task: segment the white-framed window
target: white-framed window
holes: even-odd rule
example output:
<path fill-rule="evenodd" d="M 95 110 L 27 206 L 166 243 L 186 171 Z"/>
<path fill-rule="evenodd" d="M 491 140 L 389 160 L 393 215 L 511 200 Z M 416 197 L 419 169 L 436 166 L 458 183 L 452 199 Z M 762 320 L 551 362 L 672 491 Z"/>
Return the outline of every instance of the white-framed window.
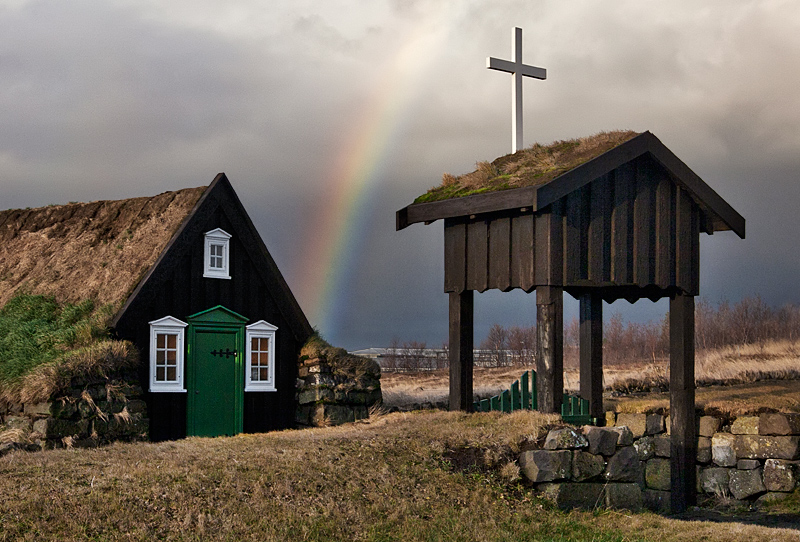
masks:
<path fill-rule="evenodd" d="M 184 337 L 187 324 L 171 316 L 167 316 L 160 319 L 150 322 L 150 392 L 185 392 L 183 371 L 184 363 Z"/>
<path fill-rule="evenodd" d="M 245 391 L 276 391 L 275 382 L 275 337 L 278 327 L 261 320 L 246 326 L 246 370 Z"/>
<path fill-rule="evenodd" d="M 205 233 L 204 254 L 204 272 L 203 276 L 207 278 L 230 279 L 229 267 L 230 245 L 230 240 L 232 236 L 220 228 Z"/>

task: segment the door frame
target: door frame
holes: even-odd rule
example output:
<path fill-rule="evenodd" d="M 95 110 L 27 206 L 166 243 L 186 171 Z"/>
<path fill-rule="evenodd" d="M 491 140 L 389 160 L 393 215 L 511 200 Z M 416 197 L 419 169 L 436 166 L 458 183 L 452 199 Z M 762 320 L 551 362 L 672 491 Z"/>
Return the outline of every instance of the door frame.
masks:
<path fill-rule="evenodd" d="M 243 430 L 244 366 L 245 350 L 245 326 L 247 318 L 221 305 L 210 308 L 188 317 L 186 373 L 187 409 L 186 430 L 188 436 L 195 436 L 197 432 L 197 400 L 196 396 L 197 370 L 197 351 L 195 347 L 197 333 L 235 333 L 236 353 L 234 357 L 235 372 L 234 383 L 234 434 L 240 434 Z"/>

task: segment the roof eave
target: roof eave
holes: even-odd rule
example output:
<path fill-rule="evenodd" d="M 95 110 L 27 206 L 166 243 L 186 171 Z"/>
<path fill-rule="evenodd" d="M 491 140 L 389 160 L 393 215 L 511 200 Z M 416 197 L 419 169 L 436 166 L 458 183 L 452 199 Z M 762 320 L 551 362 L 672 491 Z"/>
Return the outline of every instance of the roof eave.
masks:
<path fill-rule="evenodd" d="M 530 206 L 534 211 L 543 208 L 606 173 L 644 154 L 649 153 L 659 163 L 672 174 L 673 178 L 690 193 L 694 200 L 711 216 L 709 233 L 716 231 L 732 230 L 743 239 L 745 235 L 745 219 L 736 211 L 650 132 L 646 131 L 539 187 L 527 187 L 426 203 L 412 204 L 396 212 L 396 227 L 398 231 L 418 222 L 430 223 L 438 219 L 499 211 Z"/>

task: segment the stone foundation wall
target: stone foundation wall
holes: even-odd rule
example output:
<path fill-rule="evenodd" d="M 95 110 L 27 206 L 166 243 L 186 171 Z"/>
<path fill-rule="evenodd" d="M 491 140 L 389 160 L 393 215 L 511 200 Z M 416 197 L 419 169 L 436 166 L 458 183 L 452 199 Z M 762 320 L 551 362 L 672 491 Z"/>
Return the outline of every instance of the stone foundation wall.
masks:
<path fill-rule="evenodd" d="M 550 431 L 541 449 L 529 449 L 522 452 L 519 459 L 521 474 L 562 508 L 594 508 L 598 506 L 636 510 L 644 508 L 667 513 L 670 507 L 670 442 L 668 418 L 658 415 L 607 413 L 607 427 L 584 426 L 580 429 L 564 428 Z M 800 473 L 800 414 L 773 414 L 737 418 L 728 426 L 719 418 L 704 416 L 698 419 L 697 478 L 698 495 L 716 496 L 739 501 L 758 502 L 783 498 L 799 486 Z"/>
<path fill-rule="evenodd" d="M 382 396 L 380 386 L 380 369 L 374 361 L 360 358 L 357 371 L 351 363 L 346 371 L 333 364 L 324 355 L 303 360 L 299 369 L 299 376 L 297 384 L 297 397 L 298 407 L 296 415 L 296 422 L 300 427 L 334 425 L 350 422 L 368 417 L 370 408 L 382 402 Z"/>
<path fill-rule="evenodd" d="M 63 447 L 91 447 L 119 440 L 125 441 L 146 440 L 149 422 L 141 387 L 127 383 L 135 380 L 135 374 L 128 378 L 124 375 L 118 378 L 100 379 L 88 381 L 78 378 L 72 380 L 70 389 L 47 402 L 39 403 L 0 405 L 0 456 L 14 449 L 22 449 L 30 451 Z"/>

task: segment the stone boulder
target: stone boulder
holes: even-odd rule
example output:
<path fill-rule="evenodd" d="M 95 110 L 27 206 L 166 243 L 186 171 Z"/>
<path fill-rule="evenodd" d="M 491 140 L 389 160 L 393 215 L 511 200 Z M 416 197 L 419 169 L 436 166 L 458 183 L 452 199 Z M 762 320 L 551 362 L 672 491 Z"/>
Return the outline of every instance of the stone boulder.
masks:
<path fill-rule="evenodd" d="M 654 458 L 646 462 L 645 475 L 646 488 L 664 491 L 669 491 L 671 488 L 670 459 Z"/>
<path fill-rule="evenodd" d="M 631 432 L 634 438 L 639 438 L 645 435 L 647 431 L 647 415 L 638 413 L 619 413 L 617 416 L 617 426 L 626 426 Z"/>
<path fill-rule="evenodd" d="M 574 450 L 572 460 L 572 480 L 579 482 L 591 479 L 603 473 L 605 469 L 605 462 L 602 456 L 578 450 Z"/>
<path fill-rule="evenodd" d="M 750 470 L 732 470 L 730 474 L 729 487 L 734 498 L 741 500 L 757 495 L 766 491 L 765 487 L 762 480 L 762 468 Z"/>
<path fill-rule="evenodd" d="M 737 456 L 734 448 L 734 444 L 736 440 L 736 436 L 726 433 L 715 433 L 711 439 L 712 457 L 713 463 L 718 466 L 725 467 L 732 467 L 736 465 Z"/>
<path fill-rule="evenodd" d="M 636 512 L 642 510 L 643 502 L 642 490 L 637 483 L 609 483 L 605 489 L 605 504 L 607 508 L 616 509 L 624 509 Z"/>
<path fill-rule="evenodd" d="M 646 461 L 655 456 L 655 447 L 654 438 L 650 436 L 645 436 L 635 441 L 633 445 L 637 452 L 640 461 Z"/>
<path fill-rule="evenodd" d="M 718 418 L 710 416 L 701 416 L 698 421 L 698 435 L 704 437 L 712 437 L 719 429 L 721 425 L 721 420 Z"/>
<path fill-rule="evenodd" d="M 619 439 L 619 433 L 610 428 L 591 426 L 587 426 L 582 427 L 582 432 L 588 441 L 588 452 L 592 454 L 607 456 L 611 456 L 616 452 L 617 442 Z"/>
<path fill-rule="evenodd" d="M 519 460 L 520 469 L 524 477 L 534 483 L 560 480 L 570 478 L 571 474 L 572 451 L 568 450 L 559 450 L 555 451 L 547 450 L 529 450 L 522 453 Z"/>
<path fill-rule="evenodd" d="M 646 414 L 645 431 L 645 435 L 657 435 L 665 432 L 665 420 L 664 416 L 657 414 Z"/>
<path fill-rule="evenodd" d="M 712 461 L 712 449 L 711 438 L 702 436 L 698 437 L 697 459 L 697 463 L 706 464 Z"/>
<path fill-rule="evenodd" d="M 608 428 L 612 431 L 616 432 L 618 437 L 617 446 L 631 446 L 634 440 L 634 436 L 631 430 L 626 426 L 622 425 L 619 426 Z"/>
<path fill-rule="evenodd" d="M 728 494 L 729 490 L 730 475 L 731 469 L 722 467 L 710 467 L 701 469 L 699 478 L 701 489 L 704 493 L 713 494 L 719 496 L 724 496 Z"/>
<path fill-rule="evenodd" d="M 790 492 L 794 490 L 798 483 L 800 472 L 800 462 L 775 459 L 767 459 L 764 466 L 763 475 L 764 484 L 767 490 L 771 492 Z"/>
<path fill-rule="evenodd" d="M 605 472 L 605 478 L 610 481 L 629 482 L 640 482 L 643 474 L 642 463 L 639 459 L 638 454 L 633 446 L 627 446 L 619 449 L 614 455 L 609 458 Z"/>
<path fill-rule="evenodd" d="M 589 443 L 586 437 L 572 428 L 563 428 L 549 431 L 543 446 L 545 450 L 570 450 L 588 447 Z"/>
<path fill-rule="evenodd" d="M 753 459 L 766 459 L 770 458 L 777 459 L 794 460 L 800 458 L 800 436 L 762 436 L 747 434 L 745 435 L 735 435 L 734 446 L 735 453 L 738 458 Z"/>
<path fill-rule="evenodd" d="M 731 426 L 731 433 L 735 435 L 759 435 L 759 417 L 755 416 L 744 416 L 735 419 Z"/>
<path fill-rule="evenodd" d="M 771 436 L 800 435 L 800 414 L 766 413 L 759 416 L 759 435 Z"/>

